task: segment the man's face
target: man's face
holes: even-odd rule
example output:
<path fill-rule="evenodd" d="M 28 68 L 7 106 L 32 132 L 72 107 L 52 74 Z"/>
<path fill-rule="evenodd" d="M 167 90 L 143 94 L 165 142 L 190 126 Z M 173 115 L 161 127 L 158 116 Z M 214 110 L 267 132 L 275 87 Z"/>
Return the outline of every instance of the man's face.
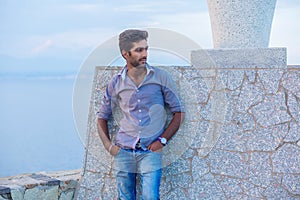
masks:
<path fill-rule="evenodd" d="M 129 50 L 131 51 L 125 53 L 125 55 L 124 55 L 127 62 L 128 65 L 129 63 L 132 67 L 145 66 L 147 59 L 147 57 L 148 45 L 146 40 L 141 40 L 141 41 L 133 43 L 133 47 Z"/>

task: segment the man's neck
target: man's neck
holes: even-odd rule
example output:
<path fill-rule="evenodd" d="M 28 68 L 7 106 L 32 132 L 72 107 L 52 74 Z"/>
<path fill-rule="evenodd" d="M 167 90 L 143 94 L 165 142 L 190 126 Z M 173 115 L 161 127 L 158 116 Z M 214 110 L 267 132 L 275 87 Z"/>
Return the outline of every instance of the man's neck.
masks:
<path fill-rule="evenodd" d="M 128 66 L 127 69 L 128 69 L 127 74 L 130 79 L 138 86 L 141 84 L 144 79 L 145 75 L 147 74 L 147 70 L 146 65 L 142 65 L 144 66 L 132 67 Z"/>
<path fill-rule="evenodd" d="M 132 77 L 137 77 L 144 76 L 146 74 L 147 70 L 146 65 L 141 65 L 136 67 L 130 66 L 132 65 L 127 65 L 127 71 L 128 69 L 127 74 L 130 75 Z"/>

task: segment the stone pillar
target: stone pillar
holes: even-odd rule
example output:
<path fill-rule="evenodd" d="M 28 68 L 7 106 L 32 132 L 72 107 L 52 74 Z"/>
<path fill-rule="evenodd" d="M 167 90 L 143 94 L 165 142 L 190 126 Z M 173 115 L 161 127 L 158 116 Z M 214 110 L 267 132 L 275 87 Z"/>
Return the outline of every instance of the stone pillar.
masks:
<path fill-rule="evenodd" d="M 214 48 L 267 48 L 269 43 L 270 32 L 275 8 L 276 0 L 207 0 L 211 22 L 211 26 L 213 35 Z"/>

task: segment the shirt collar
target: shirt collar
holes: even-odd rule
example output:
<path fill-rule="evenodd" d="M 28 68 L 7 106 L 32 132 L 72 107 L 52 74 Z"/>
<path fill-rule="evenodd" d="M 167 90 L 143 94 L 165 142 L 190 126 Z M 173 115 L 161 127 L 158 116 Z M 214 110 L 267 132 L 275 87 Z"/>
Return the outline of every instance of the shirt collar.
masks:
<path fill-rule="evenodd" d="M 122 79 L 125 79 L 127 71 L 128 71 L 127 65 L 125 65 L 125 67 L 120 71 L 118 75 L 122 77 Z M 154 68 L 147 63 L 146 64 L 147 75 L 151 72 L 155 73 L 153 72 L 155 71 Z"/>

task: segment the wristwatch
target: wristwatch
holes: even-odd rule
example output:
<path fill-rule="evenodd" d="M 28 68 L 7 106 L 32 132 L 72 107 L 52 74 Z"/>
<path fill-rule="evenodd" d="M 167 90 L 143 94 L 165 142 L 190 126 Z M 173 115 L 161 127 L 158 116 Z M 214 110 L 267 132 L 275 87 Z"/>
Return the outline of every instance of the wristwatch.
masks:
<path fill-rule="evenodd" d="M 158 137 L 158 141 L 160 141 L 160 142 L 164 147 L 167 143 L 167 139 L 163 137 Z"/>

